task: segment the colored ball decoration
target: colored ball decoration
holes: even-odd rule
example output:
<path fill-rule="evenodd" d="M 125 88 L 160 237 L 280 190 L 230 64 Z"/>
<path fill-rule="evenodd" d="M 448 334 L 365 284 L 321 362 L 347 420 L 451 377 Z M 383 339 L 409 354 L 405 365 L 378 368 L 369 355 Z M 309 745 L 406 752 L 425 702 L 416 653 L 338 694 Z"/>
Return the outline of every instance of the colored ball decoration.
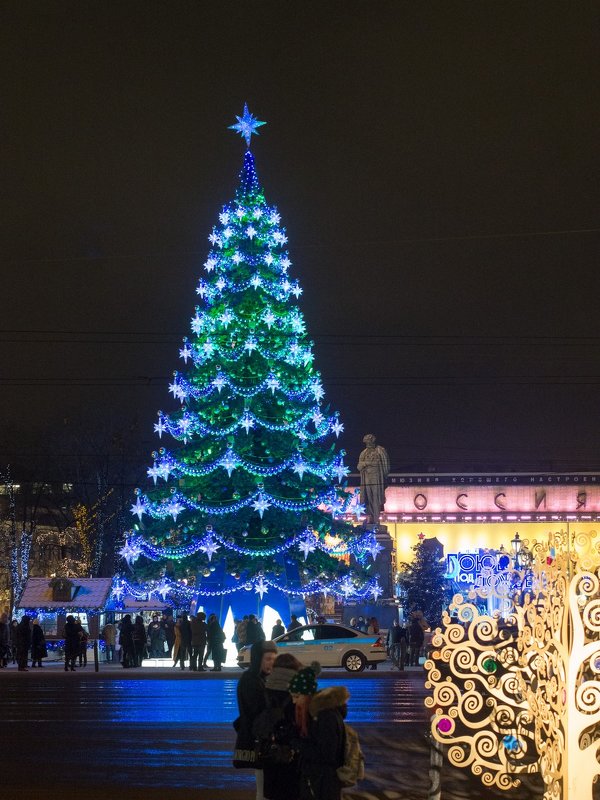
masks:
<path fill-rule="evenodd" d="M 498 663 L 492 658 L 487 658 L 482 664 L 483 669 L 488 673 L 492 674 L 496 671 L 498 667 Z"/>

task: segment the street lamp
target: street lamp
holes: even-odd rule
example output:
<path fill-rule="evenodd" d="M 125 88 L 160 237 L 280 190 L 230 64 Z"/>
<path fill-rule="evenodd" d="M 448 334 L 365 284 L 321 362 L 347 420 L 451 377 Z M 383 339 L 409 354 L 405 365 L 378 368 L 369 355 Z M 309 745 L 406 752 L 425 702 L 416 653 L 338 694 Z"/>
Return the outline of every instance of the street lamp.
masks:
<path fill-rule="evenodd" d="M 520 536 L 518 532 L 516 532 L 514 537 L 511 541 L 512 548 L 513 552 L 514 568 L 518 570 L 520 567 L 520 559 L 522 543 Z"/>

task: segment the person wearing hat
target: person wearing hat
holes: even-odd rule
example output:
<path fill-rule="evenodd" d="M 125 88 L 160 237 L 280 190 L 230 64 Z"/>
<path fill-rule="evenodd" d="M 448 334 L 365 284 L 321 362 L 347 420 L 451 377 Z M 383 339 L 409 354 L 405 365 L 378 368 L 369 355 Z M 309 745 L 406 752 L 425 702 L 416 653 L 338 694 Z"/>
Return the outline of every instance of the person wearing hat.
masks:
<path fill-rule="evenodd" d="M 274 642 L 267 640 L 263 640 L 253 643 L 250 652 L 250 666 L 239 679 L 237 689 L 237 699 L 239 715 L 233 724 L 237 734 L 234 757 L 234 766 L 239 767 L 254 768 L 255 760 L 253 725 L 255 718 L 267 707 L 266 690 L 266 680 L 272 671 L 277 652 L 277 648 Z M 256 769 L 256 800 L 264 800 L 263 789 L 264 774 L 262 769 Z"/>
<path fill-rule="evenodd" d="M 317 692 L 316 674 L 313 669 L 307 668 L 300 671 L 290 683 L 290 692 L 296 706 L 296 717 L 300 734 L 298 745 L 300 753 L 300 800 L 341 800 L 341 791 L 342 787 L 337 775 L 337 768 L 343 764 L 345 737 L 344 719 L 347 712 L 347 704 L 350 694 L 344 686 L 332 687 Z"/>
<path fill-rule="evenodd" d="M 303 666 L 292 653 L 280 653 L 275 659 L 272 672 L 266 678 L 266 693 L 267 707 L 255 720 L 253 731 L 257 741 L 262 741 L 277 750 L 277 758 L 265 761 L 263 766 L 264 778 L 264 797 L 270 800 L 299 800 L 299 777 L 297 753 L 293 750 L 293 742 L 297 737 L 294 706 L 289 690 L 289 683 Z"/>

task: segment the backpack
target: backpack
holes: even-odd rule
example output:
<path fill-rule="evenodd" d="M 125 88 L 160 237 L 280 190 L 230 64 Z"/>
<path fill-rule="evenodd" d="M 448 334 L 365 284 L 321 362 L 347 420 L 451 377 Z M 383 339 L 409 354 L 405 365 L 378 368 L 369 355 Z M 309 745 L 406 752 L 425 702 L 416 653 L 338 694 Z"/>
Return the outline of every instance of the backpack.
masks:
<path fill-rule="evenodd" d="M 279 707 L 273 707 L 267 697 L 267 706 L 255 719 L 252 726 L 252 731 L 255 741 L 256 760 L 260 767 L 291 763 L 294 758 L 294 752 L 287 740 L 289 733 L 286 729 L 284 709 Z"/>
<path fill-rule="evenodd" d="M 361 749 L 358 735 L 355 729 L 344 723 L 345 736 L 344 745 L 344 757 L 343 764 L 337 768 L 337 777 L 343 787 L 351 787 L 364 778 L 364 755 Z"/>

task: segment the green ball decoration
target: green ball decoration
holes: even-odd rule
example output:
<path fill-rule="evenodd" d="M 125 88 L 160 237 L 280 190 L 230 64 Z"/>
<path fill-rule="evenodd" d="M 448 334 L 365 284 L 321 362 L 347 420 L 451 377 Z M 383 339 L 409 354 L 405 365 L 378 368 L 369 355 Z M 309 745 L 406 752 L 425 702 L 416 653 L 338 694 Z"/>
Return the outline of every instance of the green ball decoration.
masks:
<path fill-rule="evenodd" d="M 483 669 L 488 673 L 492 674 L 496 671 L 498 667 L 498 663 L 492 658 L 487 658 L 482 664 Z"/>

